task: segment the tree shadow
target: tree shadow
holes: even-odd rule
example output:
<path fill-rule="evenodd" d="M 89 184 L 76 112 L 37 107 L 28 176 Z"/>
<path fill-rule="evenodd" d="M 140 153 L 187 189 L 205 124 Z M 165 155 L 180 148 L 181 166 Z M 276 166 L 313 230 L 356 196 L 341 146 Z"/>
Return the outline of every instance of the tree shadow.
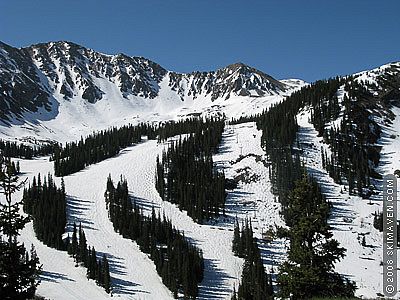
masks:
<path fill-rule="evenodd" d="M 112 287 L 112 295 L 135 295 L 139 293 L 144 293 L 149 294 L 149 292 L 136 288 L 141 285 L 118 277 L 115 277 L 119 275 L 123 276 L 127 274 L 125 270 L 126 268 L 123 262 L 123 259 L 106 252 L 98 251 L 96 249 L 96 256 L 98 260 L 101 260 L 104 254 L 106 256 L 109 264 L 109 268 L 110 272 Z"/>
<path fill-rule="evenodd" d="M 227 288 L 225 281 L 234 278 L 234 277 L 229 276 L 226 272 L 221 269 L 217 267 L 218 260 L 204 259 L 204 277 L 203 281 L 199 285 L 199 290 L 197 299 L 225 299 L 228 294 L 229 296 L 232 292 L 232 288 Z"/>
<path fill-rule="evenodd" d="M 135 204 L 145 211 L 151 212 L 153 207 L 156 209 L 159 209 L 160 207 L 161 206 L 153 201 L 151 201 L 151 202 L 144 198 L 138 197 L 133 194 L 134 193 L 129 192 L 129 196 L 131 200 L 131 202 Z"/>
<path fill-rule="evenodd" d="M 90 210 L 91 203 L 93 203 L 93 201 L 76 198 L 77 197 L 67 196 L 66 202 L 66 210 L 68 222 L 66 232 L 72 232 L 73 228 L 74 221 L 77 225 L 82 224 L 83 229 L 98 230 L 93 227 L 93 222 L 84 217 L 84 212 Z"/>
<path fill-rule="evenodd" d="M 55 272 L 45 271 L 45 270 L 41 272 L 40 276 L 40 280 L 48 282 L 59 282 L 63 280 L 73 282 L 75 282 L 75 280 L 71 279 L 67 276 L 63 274 Z"/>

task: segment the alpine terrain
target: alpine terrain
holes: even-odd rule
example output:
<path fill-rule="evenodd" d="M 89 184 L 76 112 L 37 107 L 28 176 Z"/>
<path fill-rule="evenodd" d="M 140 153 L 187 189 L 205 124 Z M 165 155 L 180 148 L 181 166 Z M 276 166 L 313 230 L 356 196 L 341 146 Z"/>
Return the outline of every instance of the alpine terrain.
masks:
<path fill-rule="evenodd" d="M 59 41 L 18 48 L 0 42 L 0 148 L 1 152 L 0 245 L 4 254 L 0 261 L 0 268 L 18 271 L 12 260 L 12 252 L 20 251 L 16 259 L 31 277 L 24 294 L 58 300 L 83 299 L 258 299 L 322 299 L 332 297 L 375 299 L 382 296 L 382 177 L 386 174 L 400 175 L 400 62 L 390 63 L 372 70 L 308 83 L 300 79 L 278 80 L 263 72 L 242 63 L 235 63 L 214 71 L 185 73 L 173 72 L 146 58 L 103 54 L 68 41 Z M 13 299 L 8 288 L 14 279 L 0 271 L 0 295 Z"/>

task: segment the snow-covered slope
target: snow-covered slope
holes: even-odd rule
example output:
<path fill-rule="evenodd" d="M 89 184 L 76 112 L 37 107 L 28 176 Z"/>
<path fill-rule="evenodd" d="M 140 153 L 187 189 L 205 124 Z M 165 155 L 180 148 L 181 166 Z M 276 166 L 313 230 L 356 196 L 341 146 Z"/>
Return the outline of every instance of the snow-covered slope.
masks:
<path fill-rule="evenodd" d="M 346 257 L 336 264 L 336 269 L 339 273 L 356 282 L 357 286 L 356 295 L 368 299 L 374 299 L 378 293 L 382 293 L 382 266 L 380 266 L 382 259 L 382 233 L 373 227 L 373 213 L 378 210 L 382 211 L 382 205 L 381 201 L 365 200 L 358 196 L 349 196 L 344 185 L 340 185 L 334 182 L 322 165 L 320 146 L 328 149 L 317 132 L 309 122 L 310 115 L 310 111 L 303 111 L 298 118 L 300 128 L 299 133 L 299 139 L 304 152 L 303 157 L 306 163 L 308 173 L 314 176 L 328 200 L 333 206 L 329 223 L 332 229 L 334 236 L 339 242 L 341 247 L 346 249 Z M 362 246 L 362 236 L 366 236 L 367 247 Z"/>
<path fill-rule="evenodd" d="M 0 137 L 16 138 L 37 137 L 60 141 L 73 140 L 97 130 L 130 123 L 158 121 L 202 114 L 226 114 L 229 118 L 260 112 L 271 104 L 281 100 L 293 91 L 306 83 L 300 80 L 279 81 L 260 71 L 240 63 L 230 65 L 217 71 L 183 74 L 167 71 L 159 65 L 142 57 L 129 57 L 123 54 L 113 55 L 106 55 L 70 42 L 52 42 L 19 49 L 0 43 L 0 82 L 2 90 L 0 94 Z"/>
<path fill-rule="evenodd" d="M 21 50 L 0 43 L 0 138 L 15 139 L 33 138 L 55 140 L 61 142 L 73 140 L 97 130 L 129 123 L 156 122 L 196 115 L 225 115 L 232 118 L 259 113 L 269 106 L 282 100 L 307 83 L 294 79 L 279 81 L 262 72 L 240 63 L 234 64 L 213 72 L 196 72 L 185 74 L 171 72 L 144 58 L 121 55 L 105 55 L 69 42 L 38 44 Z M 233 256 L 231 249 L 233 218 L 251 217 L 256 236 L 262 238 L 265 231 L 285 224 L 279 214 L 280 206 L 271 193 L 268 172 L 268 162 L 260 145 L 260 133 L 252 122 L 226 127 L 220 153 L 214 157 L 217 166 L 224 169 L 228 178 L 238 178 L 239 184 L 227 197 L 227 216 L 209 224 L 199 225 L 174 205 L 161 200 L 154 187 L 154 173 L 155 157 L 167 146 L 150 140 L 126 149 L 119 155 L 64 178 L 68 195 L 69 221 L 82 221 L 90 245 L 109 256 L 115 296 L 122 299 L 169 299 L 173 297 L 162 283 L 151 260 L 132 242 L 115 233 L 108 219 L 103 196 L 106 179 L 109 173 L 116 179 L 122 174 L 127 178 L 131 195 L 146 207 L 153 206 L 160 210 L 203 251 L 206 263 L 205 277 L 200 287 L 199 299 L 229 299 L 233 289 L 240 277 L 243 260 Z M 322 167 L 320 145 L 329 150 L 309 122 L 310 110 L 304 109 L 298 116 L 299 132 L 308 171 L 315 175 L 333 206 L 330 222 L 336 239 L 347 249 L 346 257 L 335 267 L 339 272 L 356 281 L 359 296 L 375 298 L 381 290 L 381 261 L 382 234 L 372 227 L 373 213 L 383 208 L 378 196 L 368 201 L 342 192 L 345 187 L 336 184 Z M 35 244 L 44 269 L 38 293 L 51 299 L 106 299 L 110 297 L 91 280 L 87 281 L 83 267 L 75 267 L 72 259 L 65 253 L 44 246 L 34 235 L 31 223 L 22 231 L 21 240 L 28 244 Z M 400 143 L 400 108 L 395 106 L 388 108 L 377 102 L 367 116 L 378 121 L 382 133 L 376 145 L 382 147 L 380 164 L 377 169 L 381 174 L 400 169 L 400 160 L 397 153 Z M 373 70 L 361 72 L 353 75 L 358 82 L 367 83 L 370 90 L 399 77 L 400 63 L 392 63 Z M 276 267 L 285 257 L 286 240 L 278 240 L 268 243 L 261 238 L 260 246 L 266 268 Z M 52 166 L 47 157 L 28 161 L 21 159 L 21 168 L 25 176 L 31 178 L 38 173 L 53 173 Z M 383 97 L 400 107 L 400 90 L 389 89 Z M 340 104 L 345 93 L 342 86 L 337 92 Z M 339 126 L 343 115 L 326 126 Z M 370 247 L 363 247 L 360 242 L 364 235 Z M 393 120 L 386 119 L 391 115 Z"/>
<path fill-rule="evenodd" d="M 98 253 L 106 253 L 110 261 L 110 268 L 113 285 L 113 298 L 124 299 L 172 299 L 172 295 L 162 283 L 151 260 L 139 250 L 135 243 L 115 233 L 105 206 L 104 194 L 108 173 L 116 180 L 122 174 L 127 178 L 130 194 L 149 214 L 151 206 L 162 212 L 194 243 L 203 251 L 205 262 L 205 277 L 199 288 L 199 299 L 230 299 L 234 286 L 238 286 L 244 260 L 234 256 L 231 249 L 233 234 L 233 221 L 237 217 L 241 220 L 247 217 L 252 218 L 256 236 L 260 237 L 270 226 L 283 225 L 279 212 L 280 206 L 271 194 L 265 155 L 259 143 L 261 132 L 257 130 L 253 122 L 231 126 L 224 132 L 219 154 L 215 156 L 217 166 L 224 169 L 229 178 L 238 178 L 238 187 L 228 193 L 226 209 L 226 217 L 201 225 L 194 222 L 184 211 L 180 211 L 176 206 L 161 199 L 156 190 L 154 181 L 155 159 L 169 143 L 159 144 L 153 140 L 125 149 L 120 155 L 89 167 L 75 174 L 64 177 L 67 195 L 68 222 L 81 222 L 89 244 L 94 246 Z M 37 240 L 33 231 L 32 223 L 29 223 L 22 232 L 20 239 L 27 245 L 34 244 L 36 248 L 44 270 L 37 293 L 47 298 L 60 300 L 85 299 L 109 299 L 111 295 L 107 294 L 91 280 L 86 280 L 85 269 L 75 266 L 74 260 L 64 252 L 47 247 Z M 271 244 L 261 243 L 266 268 L 275 268 L 284 257 L 286 241 L 278 240 Z M 25 176 L 31 179 L 39 172 L 43 174 L 52 173 L 52 164 L 46 157 L 32 160 L 19 160 Z M 22 193 L 18 193 L 14 199 L 19 199 Z M 55 178 L 56 182 L 60 185 L 60 178 Z"/>
<path fill-rule="evenodd" d="M 345 258 L 336 264 L 336 270 L 350 279 L 355 281 L 357 285 L 356 295 L 364 299 L 374 299 L 382 294 L 382 262 L 383 234 L 373 227 L 374 213 L 383 211 L 382 196 L 382 181 L 376 178 L 372 182 L 375 194 L 369 200 L 355 195 L 348 195 L 347 187 L 334 182 L 322 165 L 321 147 L 330 155 L 330 148 L 318 134 L 310 122 L 311 112 L 308 107 L 300 112 L 298 116 L 299 131 L 298 138 L 303 149 L 303 157 L 308 171 L 319 183 L 324 193 L 333 206 L 329 222 L 333 231 L 334 237 L 347 250 Z M 380 129 L 376 134 L 379 139 L 372 146 L 381 147 L 379 165 L 374 169 L 380 174 L 391 174 L 400 169 L 400 158 L 397 153 L 400 145 L 399 131 L 400 127 L 400 63 L 391 63 L 372 70 L 361 72 L 353 75 L 354 80 L 366 87 L 376 98 L 355 99 L 352 101 L 364 101 L 363 105 L 359 106 L 359 110 L 367 110 L 367 117 L 376 122 L 376 126 Z M 328 128 L 332 127 L 339 128 L 343 117 L 344 106 L 338 118 L 325 125 Z M 336 93 L 340 104 L 346 92 L 341 86 Z M 364 236 L 366 245 L 361 245 Z"/>

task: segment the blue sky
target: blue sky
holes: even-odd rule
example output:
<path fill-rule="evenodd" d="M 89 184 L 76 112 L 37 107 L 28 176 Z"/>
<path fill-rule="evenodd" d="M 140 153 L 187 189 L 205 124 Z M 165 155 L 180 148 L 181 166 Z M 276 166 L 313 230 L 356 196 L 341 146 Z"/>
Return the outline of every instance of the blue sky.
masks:
<path fill-rule="evenodd" d="M 240 61 L 255 67 L 277 78 L 300 78 L 311 81 L 341 74 L 347 74 L 378 66 L 385 63 L 400 60 L 400 1 L 342 0 L 331 1 L 315 0 L 292 1 L 214 0 L 151 0 L 133 1 L 51 0 L 30 1 L 24 0 L 0 1 L 0 40 L 17 47 L 26 46 L 34 43 L 59 40 L 69 40 L 108 54 L 123 53 L 133 56 L 144 56 L 157 62 L 167 69 L 182 72 L 198 70 L 211 70 Z"/>

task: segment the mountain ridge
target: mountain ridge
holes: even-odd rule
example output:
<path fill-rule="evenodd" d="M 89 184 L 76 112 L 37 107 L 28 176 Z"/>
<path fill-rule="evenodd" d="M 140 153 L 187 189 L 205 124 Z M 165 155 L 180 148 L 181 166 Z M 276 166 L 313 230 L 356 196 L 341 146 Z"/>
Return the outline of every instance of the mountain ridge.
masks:
<path fill-rule="evenodd" d="M 218 70 L 207 72 L 180 73 L 167 70 L 158 64 L 144 57 L 129 56 L 121 53 L 114 55 L 104 54 L 71 42 L 59 41 L 58 42 L 40 43 L 21 48 L 15 48 L 4 43 L 0 43 L 1 53 L 1 78 L 4 92 L 0 97 L 2 118 L 7 119 L 4 102 L 21 98 L 12 87 L 14 79 L 23 82 L 27 88 L 21 89 L 32 105 L 22 105 L 19 112 L 16 108 L 12 113 L 19 117 L 23 110 L 35 111 L 38 107 L 46 104 L 45 98 L 58 91 L 66 101 L 78 95 L 90 103 L 95 103 L 103 98 L 104 92 L 95 81 L 99 78 L 103 78 L 117 85 L 124 98 L 131 96 L 136 96 L 153 99 L 159 94 L 160 83 L 164 76 L 169 75 L 169 87 L 180 95 L 183 101 L 185 94 L 182 90 L 184 86 L 189 88 L 185 95 L 195 97 L 199 94 L 210 94 L 213 100 L 222 97 L 229 98 L 232 91 L 241 95 L 259 96 L 286 90 L 284 84 L 264 73 L 252 67 L 239 63 L 232 64 Z M 15 78 L 10 74 L 19 72 L 27 78 Z M 33 104 L 38 97 L 41 101 L 37 106 Z M 3 75 L 9 72 L 9 76 Z M 233 79 L 231 75 L 236 75 Z"/>
<path fill-rule="evenodd" d="M 58 139 L 55 133 L 68 131 L 65 139 L 75 139 L 82 135 L 111 126 L 118 126 L 131 122 L 156 120 L 182 117 L 186 115 L 212 114 L 217 115 L 226 114 L 230 117 L 238 117 L 251 111 L 259 113 L 268 106 L 283 98 L 306 83 L 300 80 L 290 82 L 280 81 L 261 71 L 241 63 L 235 63 L 213 71 L 206 72 L 194 71 L 190 73 L 180 73 L 167 70 L 157 63 L 143 57 L 126 55 L 121 53 L 114 55 L 104 54 L 71 42 L 60 41 L 35 44 L 28 47 L 16 48 L 0 42 L 0 87 L 3 92 L 0 95 L 0 130 L 1 136 L 10 137 L 45 136 L 50 139 Z"/>

